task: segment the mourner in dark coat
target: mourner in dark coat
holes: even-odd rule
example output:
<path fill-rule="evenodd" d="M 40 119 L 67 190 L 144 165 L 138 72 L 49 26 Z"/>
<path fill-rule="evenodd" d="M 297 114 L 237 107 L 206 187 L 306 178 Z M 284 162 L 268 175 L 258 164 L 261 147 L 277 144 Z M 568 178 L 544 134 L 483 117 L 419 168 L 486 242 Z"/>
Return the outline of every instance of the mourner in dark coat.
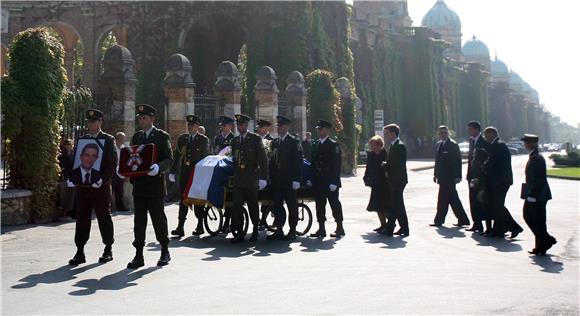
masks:
<path fill-rule="evenodd" d="M 131 140 L 131 145 L 137 145 L 154 143 L 157 151 L 157 161 L 151 167 L 148 175 L 130 178 L 133 186 L 134 207 L 135 211 L 134 218 L 134 240 L 133 244 L 136 249 L 136 255 L 127 267 L 133 269 L 144 266 L 143 249 L 145 242 L 147 219 L 147 212 L 150 215 L 157 240 L 161 246 L 161 255 L 157 265 L 160 266 L 167 265 L 171 259 L 168 249 L 169 240 L 167 219 L 164 210 L 164 203 L 166 192 L 165 173 L 168 172 L 173 162 L 173 153 L 171 148 L 170 137 L 168 133 L 153 126 L 156 109 L 149 105 L 143 104 L 137 106 L 138 121 L 141 129 L 134 134 Z"/>
<path fill-rule="evenodd" d="M 245 238 L 244 234 L 238 233 L 242 230 L 243 216 L 243 204 L 246 203 L 248 208 L 250 218 L 253 226 L 253 230 L 250 241 L 256 241 L 258 237 L 259 211 L 258 204 L 258 189 L 263 189 L 267 186 L 268 172 L 268 162 L 264 146 L 261 137 L 247 130 L 250 119 L 247 115 L 236 114 L 236 119 L 239 135 L 234 138 L 231 143 L 234 165 L 232 231 L 237 231 L 231 242 L 242 242 Z"/>
<path fill-rule="evenodd" d="M 117 155 L 114 143 L 114 137 L 101 131 L 101 127 L 104 114 L 100 111 L 95 109 L 88 109 L 86 117 L 87 133 L 81 138 L 86 139 L 94 139 L 95 143 L 89 143 L 81 149 L 81 166 L 72 171 L 71 180 L 67 182 L 69 186 L 79 185 L 76 190 L 77 202 L 77 216 L 75 232 L 75 243 L 77 247 L 77 253 L 68 263 L 72 265 L 77 265 L 86 262 L 84 251 L 84 247 L 89 238 L 93 209 L 96 215 L 102 239 L 105 246 L 103 254 L 98 261 L 103 263 L 113 260 L 112 253 L 112 246 L 114 239 L 113 223 L 111 216 L 111 201 L 112 195 L 111 186 L 112 178 L 117 167 Z M 100 153 L 101 157 L 100 171 L 93 169 L 93 165 Z M 87 155 L 92 156 L 85 159 Z"/>
<path fill-rule="evenodd" d="M 274 203 L 273 208 L 275 216 L 275 222 L 276 230 L 273 235 L 268 236 L 268 240 L 281 239 L 296 239 L 296 228 L 298 221 L 298 212 L 297 191 L 300 187 L 302 176 L 303 156 L 300 138 L 287 133 L 292 122 L 289 118 L 282 116 L 277 116 L 278 137 L 271 141 L 270 174 L 271 184 L 270 186 Z M 284 207 L 284 201 L 288 208 L 289 232 L 285 237 L 283 231 L 286 220 L 286 213 Z"/>
<path fill-rule="evenodd" d="M 200 118 L 194 115 L 187 115 L 186 120 L 188 128 L 188 133 L 183 134 L 178 137 L 174 154 L 174 159 L 169 176 L 170 182 L 175 182 L 177 173 L 180 192 L 181 194 L 179 207 L 178 224 L 177 228 L 171 232 L 171 234 L 180 237 L 184 236 L 184 224 L 186 220 L 189 207 L 183 203 L 191 173 L 196 163 L 203 159 L 210 154 L 209 139 L 204 135 L 198 133 L 198 129 L 200 124 Z M 191 234 L 200 236 L 204 233 L 203 222 L 204 206 L 200 205 L 194 205 L 194 214 L 198 220 L 196 228 Z"/>
<path fill-rule="evenodd" d="M 545 255 L 547 251 L 556 243 L 556 239 L 547 232 L 546 217 L 546 204 L 552 197 L 546 174 L 546 163 L 544 157 L 539 153 L 538 146 L 539 137 L 531 134 L 525 134 L 522 140 L 526 148 L 530 151 L 528 163 L 526 164 L 525 173 L 526 181 L 522 186 L 521 198 L 525 200 L 523 210 L 524 219 L 532 231 L 535 236 L 535 247 L 528 253 L 538 255 Z"/>
<path fill-rule="evenodd" d="M 387 223 L 386 227 L 380 232 L 388 236 L 396 235 L 409 236 L 409 231 L 408 220 L 404 203 L 403 192 L 408 181 L 406 165 L 407 153 L 405 145 L 399 138 L 400 127 L 395 124 L 388 124 L 384 128 L 386 140 L 390 145 L 387 151 L 388 153 L 386 162 L 383 164 L 383 168 L 386 173 L 389 192 L 389 203 L 390 209 L 388 210 Z M 396 221 L 398 221 L 400 228 L 396 233 L 394 230 Z"/>
<path fill-rule="evenodd" d="M 482 221 L 486 222 L 486 232 L 490 232 L 492 225 L 492 218 L 489 210 L 489 206 L 485 204 L 486 186 L 486 178 L 482 171 L 484 162 L 488 159 L 488 155 L 485 149 L 487 144 L 481 132 L 481 124 L 476 121 L 468 121 L 469 144 L 468 165 L 466 179 L 468 181 L 470 208 L 473 224 L 471 228 L 466 229 L 467 231 L 478 232 L 484 232 Z"/>
<path fill-rule="evenodd" d="M 443 125 L 438 128 L 440 140 L 436 145 L 436 149 L 434 175 L 433 181 L 439 184 L 439 189 L 437 207 L 437 212 L 432 226 L 442 226 L 445 221 L 449 206 L 451 206 L 453 212 L 458 221 L 455 225 L 459 227 L 469 225 L 470 223 L 458 195 L 455 184 L 460 182 L 462 178 L 462 166 L 461 155 L 458 144 L 453 139 L 449 139 L 449 132 L 448 127 Z"/>
<path fill-rule="evenodd" d="M 507 231 L 511 232 L 511 238 L 514 238 L 524 230 L 515 221 L 508 210 L 505 206 L 505 199 L 510 186 L 513 184 L 513 178 L 511 162 L 511 154 L 505 143 L 500 140 L 498 132 L 495 127 L 487 127 L 484 132 L 484 136 L 487 143 L 486 150 L 489 156 L 483 166 L 483 171 L 487 177 L 486 184 L 486 189 L 489 206 L 494 221 L 492 230 L 486 235 L 492 237 L 503 237 Z"/>
<path fill-rule="evenodd" d="M 367 207 L 367 211 L 372 212 L 376 212 L 379 218 L 380 226 L 373 231 L 382 231 L 386 226 L 386 216 L 388 208 L 388 192 L 387 179 L 384 171 L 381 166 L 387 159 L 387 153 L 384 147 L 384 140 L 379 136 L 373 136 L 369 141 L 369 145 L 371 150 L 367 152 L 367 159 L 365 171 L 363 178 L 365 186 L 371 187 L 371 193 Z"/>

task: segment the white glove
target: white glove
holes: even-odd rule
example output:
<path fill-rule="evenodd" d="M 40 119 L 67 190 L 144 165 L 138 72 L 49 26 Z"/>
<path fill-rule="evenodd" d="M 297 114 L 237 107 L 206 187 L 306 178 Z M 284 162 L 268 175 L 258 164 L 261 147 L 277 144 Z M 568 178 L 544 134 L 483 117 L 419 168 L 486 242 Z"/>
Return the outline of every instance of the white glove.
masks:
<path fill-rule="evenodd" d="M 68 188 L 74 188 L 75 186 L 76 185 L 69 180 L 67 180 L 66 183 Z"/>
<path fill-rule="evenodd" d="M 119 178 L 121 179 L 125 179 L 125 177 L 120 174 L 119 171 L 119 167 L 116 168 L 116 173 Z"/>
<path fill-rule="evenodd" d="M 259 189 L 259 190 L 263 190 L 267 185 L 267 181 L 265 180 L 260 179 L 258 183 Z"/>
<path fill-rule="evenodd" d="M 295 181 L 293 181 L 292 184 L 292 189 L 294 190 L 298 190 L 300 187 L 300 183 Z"/>
<path fill-rule="evenodd" d="M 306 184 L 308 187 L 312 187 L 312 183 L 309 179 L 308 181 L 307 179 Z"/>
<path fill-rule="evenodd" d="M 338 187 L 336 185 L 332 184 L 329 185 L 329 190 L 332 192 L 336 191 Z"/>
<path fill-rule="evenodd" d="M 537 201 L 536 198 L 532 197 L 527 197 L 526 201 L 533 203 L 535 203 Z"/>
<path fill-rule="evenodd" d="M 455 178 L 455 183 L 460 183 L 461 182 L 461 178 Z"/>
<path fill-rule="evenodd" d="M 102 179 L 98 179 L 100 180 L 97 182 L 92 184 L 91 186 L 96 189 L 100 188 L 103 182 L 102 183 Z"/>
<path fill-rule="evenodd" d="M 152 176 L 156 176 L 158 174 L 159 170 L 159 166 L 157 164 L 153 164 L 152 166 L 151 164 L 150 170 L 147 174 L 147 175 Z"/>
<path fill-rule="evenodd" d="M 174 181 L 175 183 L 175 174 L 169 174 L 168 177 L 169 181 L 173 183 Z"/>

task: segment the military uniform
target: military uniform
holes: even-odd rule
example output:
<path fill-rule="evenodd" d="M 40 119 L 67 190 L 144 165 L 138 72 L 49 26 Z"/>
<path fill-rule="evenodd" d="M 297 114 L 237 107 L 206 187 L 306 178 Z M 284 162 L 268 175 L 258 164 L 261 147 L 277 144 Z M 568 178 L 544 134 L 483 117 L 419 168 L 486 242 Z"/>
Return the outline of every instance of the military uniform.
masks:
<path fill-rule="evenodd" d="M 167 219 L 164 210 L 164 200 L 166 193 L 165 174 L 170 168 L 173 162 L 173 155 L 170 142 L 170 137 L 168 133 L 153 126 L 148 132 L 141 130 L 135 133 L 131 140 L 131 145 L 155 144 L 157 153 L 157 159 L 158 173 L 152 176 L 148 175 L 132 178 L 135 214 L 134 219 L 134 235 L 135 239 L 133 244 L 137 251 L 136 259 L 142 259 L 142 253 L 145 243 L 145 239 L 147 223 L 147 213 L 149 212 L 153 225 L 156 237 L 162 248 L 162 258 L 158 265 L 168 264 L 162 260 L 164 255 L 168 255 L 168 245 L 169 241 L 168 234 Z M 155 112 L 154 108 L 148 105 L 138 105 L 138 115 L 147 115 L 154 116 Z M 128 268 L 134 268 L 134 266 Z"/>
<path fill-rule="evenodd" d="M 113 224 L 111 216 L 111 201 L 112 195 L 111 186 L 112 178 L 117 167 L 117 153 L 113 136 L 101 131 L 94 135 L 85 135 L 80 139 L 95 139 L 100 149 L 99 154 L 101 158 L 101 164 L 98 173 L 93 170 L 84 174 L 89 178 L 84 180 L 81 176 L 78 182 L 86 184 L 76 188 L 77 210 L 77 214 L 75 232 L 75 243 L 77 247 L 77 253 L 74 258 L 69 261 L 69 264 L 74 265 L 86 262 L 84 252 L 84 247 L 89 238 L 92 218 L 93 209 L 95 210 L 100 232 L 105 248 L 103 255 L 99 259 L 100 262 L 107 262 L 112 260 L 112 245 L 114 242 L 114 233 Z M 104 115 L 101 111 L 94 109 L 87 110 L 87 120 L 95 120 L 102 119 Z M 104 145 L 99 141 L 104 139 Z"/>
<path fill-rule="evenodd" d="M 288 213 L 290 230 L 288 234 L 288 238 L 295 238 L 298 219 L 297 190 L 302 179 L 303 154 L 300 139 L 288 133 L 275 138 L 271 143 L 270 172 L 272 198 L 274 202 L 275 225 L 277 229 L 276 233 L 268 237 L 271 239 L 277 239 L 283 237 L 282 229 L 286 221 L 286 213 L 284 209 L 284 201 L 288 207 Z M 290 124 L 291 120 L 282 116 L 278 116 L 278 124 Z"/>
<path fill-rule="evenodd" d="M 183 227 L 187 217 L 188 207 L 183 202 L 186 193 L 185 191 L 189 182 L 190 176 L 195 164 L 210 154 L 209 139 L 204 135 L 197 133 L 194 135 L 187 133 L 179 136 L 177 140 L 177 147 L 174 153 L 175 158 L 170 173 L 174 175 L 178 173 L 178 179 L 181 195 L 179 209 L 178 226 L 176 230 L 172 231 L 172 235 L 183 236 Z M 192 234 L 199 235 L 203 234 L 203 215 L 204 207 L 200 205 L 194 205 L 194 213 L 198 220 L 198 224 L 196 229 Z M 198 124 L 199 126 L 200 121 L 198 117 L 193 115 L 189 115 L 185 118 L 188 124 Z"/>
<path fill-rule="evenodd" d="M 244 135 L 238 135 L 231 142 L 234 165 L 233 194 L 233 203 L 232 226 L 239 230 L 241 229 L 242 219 L 243 213 L 242 209 L 244 202 L 247 203 L 249 214 L 254 228 L 252 236 L 252 240 L 257 239 L 257 233 L 259 217 L 258 202 L 258 194 L 259 180 L 268 180 L 268 162 L 264 146 L 260 136 L 249 131 Z M 249 122 L 249 117 L 242 115 L 236 115 L 238 125 Z M 240 234 L 232 241 L 239 241 L 243 240 L 244 236 Z"/>
<path fill-rule="evenodd" d="M 234 133 L 230 132 L 225 136 L 221 133 L 214 137 L 214 152 L 216 155 L 222 150 L 228 146 L 232 145 L 231 144 L 232 139 L 234 138 Z M 225 116 L 221 116 L 220 119 L 220 126 L 222 125 L 229 124 L 233 125 L 234 121 L 232 118 Z"/>
<path fill-rule="evenodd" d="M 329 137 L 325 139 L 321 139 L 314 141 L 312 149 L 312 163 L 311 163 L 313 179 L 313 187 L 316 195 L 315 199 L 316 205 L 316 216 L 320 227 L 318 231 L 310 236 L 315 237 L 322 237 L 326 236 L 325 226 L 326 216 L 326 203 L 329 202 L 333 216 L 337 224 L 337 231 L 333 237 L 339 237 L 345 233 L 342 227 L 343 217 L 342 205 L 339 199 L 339 189 L 341 185 L 340 173 L 341 169 L 341 152 L 340 145 L 335 141 Z M 332 124 L 323 120 L 318 120 L 316 128 L 331 128 Z M 330 188 L 331 185 L 336 187 L 333 192 Z"/>
<path fill-rule="evenodd" d="M 260 211 L 262 216 L 261 217 L 259 225 L 259 230 L 265 230 L 267 225 L 266 220 L 271 208 L 267 205 L 261 205 Z M 257 123 L 256 130 L 258 132 L 258 128 L 264 127 L 268 127 L 272 125 L 270 121 L 260 119 Z M 267 134 L 261 135 L 262 140 L 272 141 L 274 139 L 269 132 L 265 133 Z M 270 157 L 268 157 L 269 161 Z"/>

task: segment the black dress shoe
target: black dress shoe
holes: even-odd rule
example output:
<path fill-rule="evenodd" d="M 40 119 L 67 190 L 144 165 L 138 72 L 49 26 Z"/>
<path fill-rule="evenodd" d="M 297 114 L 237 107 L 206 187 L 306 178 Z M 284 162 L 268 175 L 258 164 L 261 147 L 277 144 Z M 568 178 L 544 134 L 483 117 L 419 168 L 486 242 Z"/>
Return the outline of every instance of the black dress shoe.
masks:
<path fill-rule="evenodd" d="M 343 228 L 337 228 L 336 231 L 330 234 L 330 237 L 337 238 L 339 238 L 345 236 L 345 232 Z"/>
<path fill-rule="evenodd" d="M 441 227 L 444 225 L 441 223 L 431 223 L 433 224 L 429 224 L 429 226 L 434 227 Z"/>
<path fill-rule="evenodd" d="M 183 237 L 184 235 L 184 231 L 183 227 L 180 227 L 176 228 L 177 229 L 171 231 L 171 235 L 178 237 Z"/>
<path fill-rule="evenodd" d="M 233 243 L 239 243 L 244 241 L 244 236 L 242 234 L 238 234 L 240 235 L 233 237 L 235 238 L 230 239 L 230 242 Z"/>
<path fill-rule="evenodd" d="M 168 265 L 171 260 L 171 258 L 168 250 L 162 251 L 164 250 L 162 250 L 160 258 L 157 263 L 157 266 L 163 266 Z"/>
<path fill-rule="evenodd" d="M 132 261 L 128 263 L 127 268 L 130 269 L 136 269 L 144 266 L 144 258 L 141 256 L 135 256 Z"/>
<path fill-rule="evenodd" d="M 84 253 L 81 253 L 77 252 L 73 258 L 69 260 L 69 265 L 78 265 L 86 262 L 86 259 Z"/>
<path fill-rule="evenodd" d="M 108 246 L 106 246 L 104 251 L 102 255 L 98 260 L 100 263 L 104 263 L 109 262 L 113 260 L 112 251 L 110 247 Z"/>
<path fill-rule="evenodd" d="M 324 230 L 320 230 L 320 229 L 318 230 L 314 233 L 310 234 L 310 237 L 317 238 L 321 238 L 326 237 L 326 231 Z"/>
<path fill-rule="evenodd" d="M 385 227 L 386 226 L 381 226 L 379 227 L 378 227 L 372 230 L 375 232 L 378 232 L 384 229 Z"/>
<path fill-rule="evenodd" d="M 277 229 L 273 234 L 266 236 L 267 240 L 281 240 L 285 238 L 283 231 L 281 229 Z"/>
<path fill-rule="evenodd" d="M 536 248 L 534 248 L 530 251 L 527 252 L 530 254 L 537 255 L 541 252 Z"/>
<path fill-rule="evenodd" d="M 396 235 L 405 236 L 409 236 L 409 231 L 408 229 L 402 230 L 404 229 L 400 229 L 396 232 L 392 234 Z"/>
<path fill-rule="evenodd" d="M 257 241 L 259 236 L 258 229 L 254 229 L 251 236 L 249 240 L 251 242 L 255 242 Z"/>
<path fill-rule="evenodd" d="M 200 236 L 200 235 L 204 234 L 204 230 L 203 226 L 199 225 L 198 225 L 196 229 L 192 232 L 192 235 L 196 236 Z"/>
<path fill-rule="evenodd" d="M 290 230 L 286 236 L 284 236 L 284 239 L 287 240 L 295 240 L 297 237 L 296 230 L 292 229 L 290 229 Z"/>
<path fill-rule="evenodd" d="M 468 222 L 459 222 L 452 225 L 455 225 L 453 226 L 459 227 L 468 226 L 471 224 Z"/>
<path fill-rule="evenodd" d="M 513 231 L 511 232 L 510 239 L 515 239 L 522 231 L 523 233 L 523 229 L 520 227 L 518 228 L 517 228 Z"/>
<path fill-rule="evenodd" d="M 483 231 L 483 227 L 476 226 L 472 226 L 471 228 L 466 229 L 466 231 L 475 232 L 481 232 Z"/>

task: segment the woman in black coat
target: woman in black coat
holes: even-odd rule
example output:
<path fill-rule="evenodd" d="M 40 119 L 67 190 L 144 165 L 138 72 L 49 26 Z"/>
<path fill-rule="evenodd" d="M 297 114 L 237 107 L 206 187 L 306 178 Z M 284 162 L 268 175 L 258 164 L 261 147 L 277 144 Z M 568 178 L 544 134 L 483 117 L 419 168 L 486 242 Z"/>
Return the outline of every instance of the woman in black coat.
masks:
<path fill-rule="evenodd" d="M 386 213 L 388 205 L 387 183 L 387 179 L 385 174 L 381 167 L 382 162 L 386 161 L 387 153 L 384 147 L 383 139 L 379 136 L 373 136 L 369 141 L 369 146 L 371 150 L 367 152 L 367 162 L 365 172 L 363 179 L 365 186 L 371 187 L 371 193 L 367 209 L 370 212 L 376 212 L 380 222 L 380 226 L 373 231 L 379 232 L 386 227 Z"/>

